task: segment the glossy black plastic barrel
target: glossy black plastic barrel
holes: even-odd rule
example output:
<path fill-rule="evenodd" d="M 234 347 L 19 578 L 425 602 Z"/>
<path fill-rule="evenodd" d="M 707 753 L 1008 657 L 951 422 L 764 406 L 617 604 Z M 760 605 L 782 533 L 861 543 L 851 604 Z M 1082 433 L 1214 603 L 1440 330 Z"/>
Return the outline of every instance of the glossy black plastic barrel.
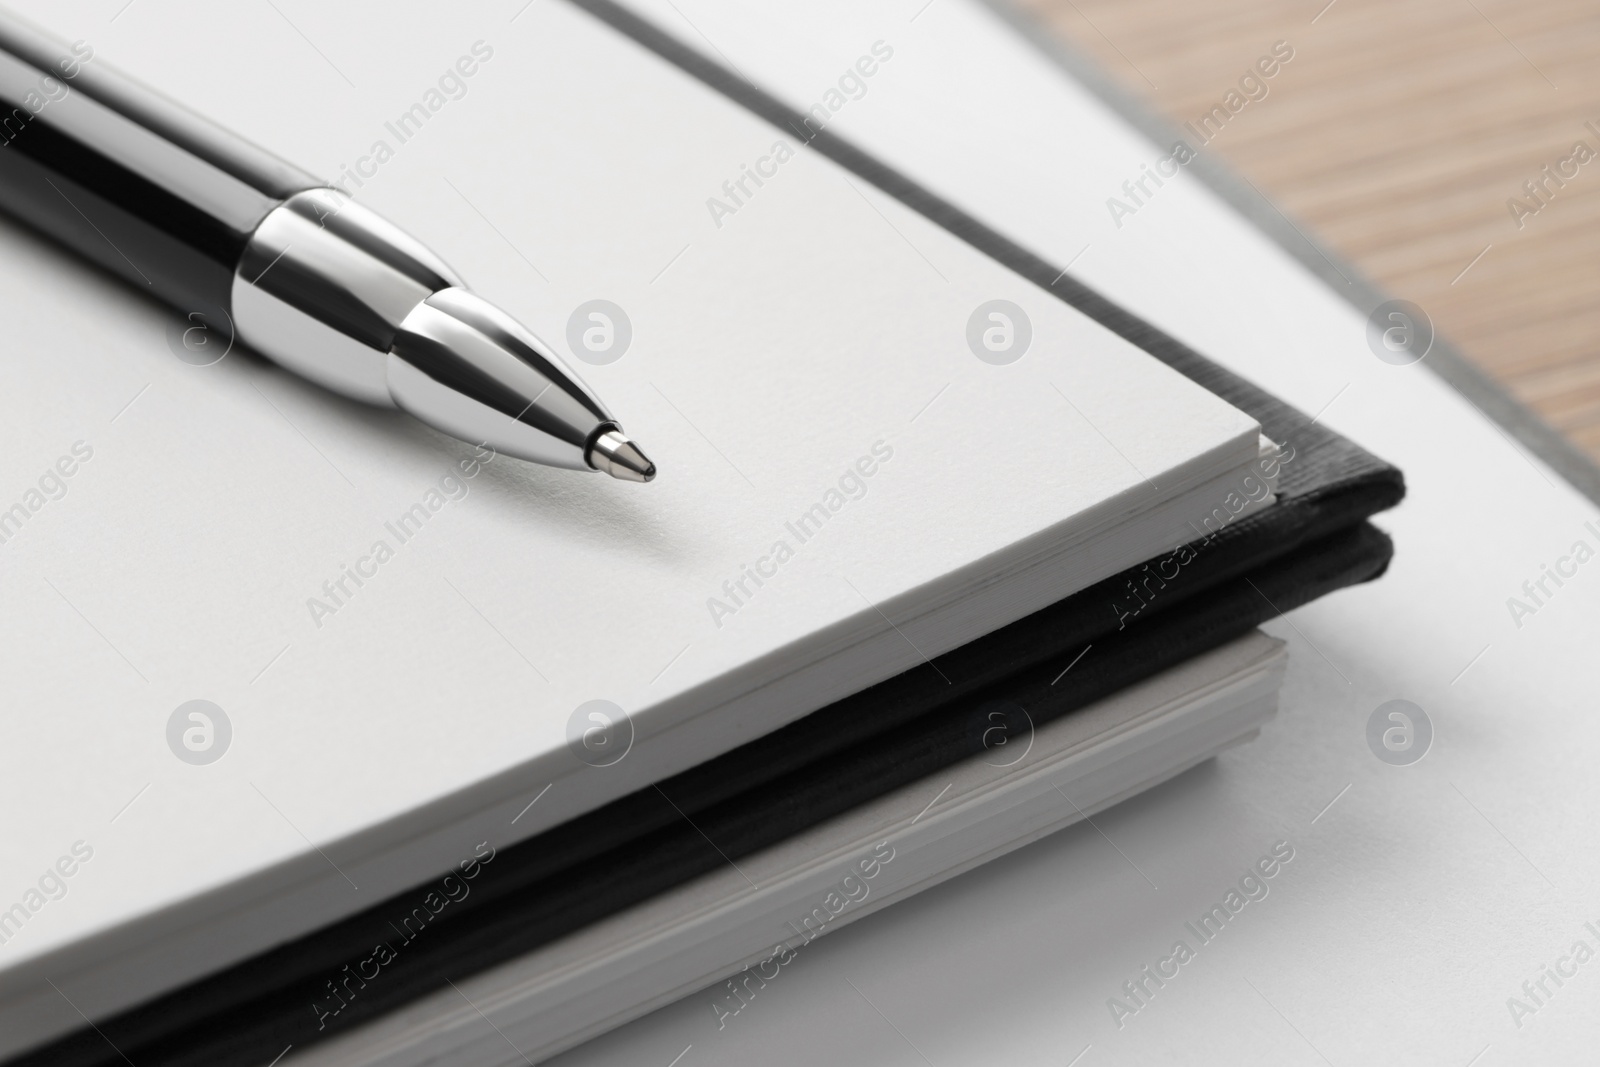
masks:
<path fill-rule="evenodd" d="M 0 209 L 186 313 L 198 312 L 209 318 L 229 308 L 233 274 L 250 234 L 269 211 L 292 193 L 321 184 L 313 177 L 104 65 L 87 43 L 58 43 L 8 14 L 0 13 Z"/>

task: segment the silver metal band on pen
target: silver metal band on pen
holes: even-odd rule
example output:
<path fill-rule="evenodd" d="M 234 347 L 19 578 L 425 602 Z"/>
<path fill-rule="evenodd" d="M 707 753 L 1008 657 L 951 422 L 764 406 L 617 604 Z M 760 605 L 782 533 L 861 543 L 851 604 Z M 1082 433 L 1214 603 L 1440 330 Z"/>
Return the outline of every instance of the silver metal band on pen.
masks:
<path fill-rule="evenodd" d="M 316 188 L 297 193 L 266 215 L 251 237 L 234 274 L 231 311 L 239 338 L 290 370 L 335 392 L 372 404 L 395 407 L 452 436 L 538 463 L 578 470 L 598 470 L 626 480 L 649 481 L 655 466 L 627 439 L 602 403 L 565 371 L 558 356 L 526 327 L 467 289 L 450 268 L 413 237 L 335 189 Z"/>

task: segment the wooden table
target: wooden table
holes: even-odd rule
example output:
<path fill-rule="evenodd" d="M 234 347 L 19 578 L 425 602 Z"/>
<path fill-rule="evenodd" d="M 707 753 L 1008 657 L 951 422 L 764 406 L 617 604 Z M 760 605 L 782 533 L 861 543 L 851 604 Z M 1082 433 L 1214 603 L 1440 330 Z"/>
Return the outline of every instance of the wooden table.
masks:
<path fill-rule="evenodd" d="M 1277 42 L 1286 42 L 1294 56 L 1224 124 L 1208 146 L 1299 222 L 1396 296 L 1421 304 L 1445 337 L 1593 458 L 1600 459 L 1600 58 L 1600 2 L 1576 0 L 1182 0 L 1013 0 L 1178 125 L 1200 122 Z"/>

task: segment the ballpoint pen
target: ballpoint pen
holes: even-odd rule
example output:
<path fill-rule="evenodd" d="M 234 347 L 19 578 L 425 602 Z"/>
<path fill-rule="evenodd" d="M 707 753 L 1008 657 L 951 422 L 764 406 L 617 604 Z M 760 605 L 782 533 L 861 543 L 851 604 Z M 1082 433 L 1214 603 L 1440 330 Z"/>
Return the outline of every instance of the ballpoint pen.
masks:
<path fill-rule="evenodd" d="M 84 42 L 65 46 L 0 11 L 0 208 L 204 325 L 226 332 L 303 378 L 361 402 L 398 408 L 452 436 L 522 459 L 644 482 L 657 470 L 595 396 L 569 374 L 551 348 L 502 310 L 468 290 L 448 266 L 413 237 L 333 187 L 102 64 Z"/>

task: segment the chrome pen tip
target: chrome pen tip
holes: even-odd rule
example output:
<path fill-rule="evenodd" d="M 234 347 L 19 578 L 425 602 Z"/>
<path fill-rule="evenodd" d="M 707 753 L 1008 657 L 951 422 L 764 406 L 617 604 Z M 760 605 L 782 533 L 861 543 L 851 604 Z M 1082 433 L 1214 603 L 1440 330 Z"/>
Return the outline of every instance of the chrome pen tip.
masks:
<path fill-rule="evenodd" d="M 656 466 L 629 438 L 617 430 L 610 430 L 595 439 L 588 451 L 586 458 L 590 466 L 617 479 L 642 483 L 652 481 L 656 474 Z"/>

